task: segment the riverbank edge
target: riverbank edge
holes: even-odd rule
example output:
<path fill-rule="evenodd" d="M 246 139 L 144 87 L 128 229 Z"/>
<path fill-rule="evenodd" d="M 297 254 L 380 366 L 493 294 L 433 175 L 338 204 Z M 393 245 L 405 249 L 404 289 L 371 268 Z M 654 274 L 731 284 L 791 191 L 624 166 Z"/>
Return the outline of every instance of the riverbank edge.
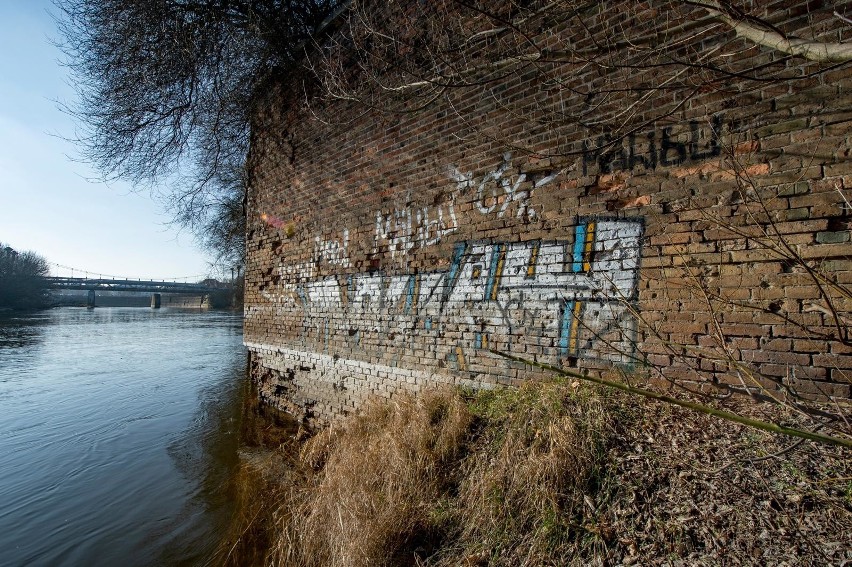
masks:
<path fill-rule="evenodd" d="M 222 564 L 331 565 L 547 565 L 712 564 L 734 560 L 743 563 L 841 564 L 852 556 L 844 540 L 852 524 L 852 453 L 848 450 L 768 434 L 678 408 L 564 380 L 554 380 L 483 392 L 443 390 L 371 404 L 360 413 L 312 434 L 253 398 L 244 429 L 249 440 L 242 453 L 239 516 L 223 548 Z M 792 425 L 814 428 L 822 425 L 782 407 L 745 405 L 739 410 Z"/>

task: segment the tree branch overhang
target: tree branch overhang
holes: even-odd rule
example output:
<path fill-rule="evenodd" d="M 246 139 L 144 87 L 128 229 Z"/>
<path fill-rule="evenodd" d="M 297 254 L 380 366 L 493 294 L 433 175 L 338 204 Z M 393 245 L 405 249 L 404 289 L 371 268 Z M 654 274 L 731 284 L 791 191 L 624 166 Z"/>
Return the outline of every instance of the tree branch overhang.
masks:
<path fill-rule="evenodd" d="M 786 37 L 777 31 L 750 23 L 745 19 L 736 16 L 735 12 L 716 0 L 704 0 L 693 4 L 704 8 L 720 21 L 731 27 L 737 36 L 757 44 L 789 55 L 802 57 L 811 61 L 825 63 L 842 63 L 852 61 L 852 44 L 846 43 L 827 42 Z"/>

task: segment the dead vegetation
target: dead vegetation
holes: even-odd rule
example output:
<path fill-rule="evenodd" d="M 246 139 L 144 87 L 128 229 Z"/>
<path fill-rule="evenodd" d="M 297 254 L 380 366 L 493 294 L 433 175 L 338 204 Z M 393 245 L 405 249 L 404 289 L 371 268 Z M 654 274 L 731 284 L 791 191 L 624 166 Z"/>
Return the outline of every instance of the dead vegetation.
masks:
<path fill-rule="evenodd" d="M 436 392 L 369 406 L 360 415 L 332 425 L 301 445 L 299 451 L 274 451 L 248 465 L 267 480 L 258 484 L 259 499 L 276 510 L 267 516 L 270 548 L 231 563 L 316 566 L 411 565 L 459 566 L 572 565 L 842 565 L 852 561 L 852 460 L 848 449 L 785 438 L 619 392 L 560 381 L 476 393 Z M 786 425 L 812 427 L 801 415 L 776 406 L 773 419 Z"/>
<path fill-rule="evenodd" d="M 281 510 L 283 533 L 276 550 L 277 564 L 338 566 L 407 563 L 415 549 L 424 549 L 442 537 L 446 522 L 440 517 L 442 502 L 452 489 L 453 467 L 457 464 L 471 417 L 459 396 L 431 394 L 420 399 L 404 398 L 392 404 L 371 406 L 362 416 L 328 428 L 307 442 L 301 453 L 301 461 L 314 472 L 297 496 L 297 502 L 285 503 Z"/>

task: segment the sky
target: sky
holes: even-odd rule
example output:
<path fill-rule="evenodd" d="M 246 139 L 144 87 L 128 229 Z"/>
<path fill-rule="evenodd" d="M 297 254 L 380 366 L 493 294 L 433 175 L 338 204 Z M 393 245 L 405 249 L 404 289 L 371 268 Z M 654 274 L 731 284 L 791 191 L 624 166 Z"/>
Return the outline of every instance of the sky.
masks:
<path fill-rule="evenodd" d="M 0 241 L 19 251 L 32 250 L 53 263 L 52 275 L 71 276 L 71 270 L 56 265 L 74 268 L 73 276 L 110 276 L 151 279 L 200 279 L 211 273 L 210 260 L 196 244 L 193 235 L 170 224 L 170 213 L 146 191 L 135 191 L 128 182 L 103 183 L 90 181 L 98 175 L 82 158 L 74 144 L 68 140 L 75 135 L 75 122 L 60 109 L 58 103 L 73 104 L 75 96 L 67 71 L 60 63 L 63 54 L 51 42 L 59 38 L 50 12 L 55 11 L 49 0 L 0 0 Z"/>

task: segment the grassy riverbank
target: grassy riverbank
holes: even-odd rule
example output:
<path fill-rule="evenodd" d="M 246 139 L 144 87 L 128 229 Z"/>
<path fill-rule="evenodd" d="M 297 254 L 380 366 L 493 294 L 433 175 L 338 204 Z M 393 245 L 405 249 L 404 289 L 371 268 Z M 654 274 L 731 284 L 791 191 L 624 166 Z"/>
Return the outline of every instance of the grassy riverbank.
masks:
<path fill-rule="evenodd" d="M 321 565 L 475 565 L 762 564 L 840 564 L 852 558 L 848 539 L 852 523 L 852 451 L 805 441 L 790 449 L 796 441 L 625 394 L 562 382 L 528 384 L 520 389 L 471 393 L 439 392 L 368 407 L 362 415 L 345 420 L 301 441 L 294 431 L 255 422 L 248 429 L 256 447 L 245 451 L 239 492 L 243 513 L 220 557 L 228 564 Z M 789 425 L 816 426 L 778 408 L 753 410 Z"/>

